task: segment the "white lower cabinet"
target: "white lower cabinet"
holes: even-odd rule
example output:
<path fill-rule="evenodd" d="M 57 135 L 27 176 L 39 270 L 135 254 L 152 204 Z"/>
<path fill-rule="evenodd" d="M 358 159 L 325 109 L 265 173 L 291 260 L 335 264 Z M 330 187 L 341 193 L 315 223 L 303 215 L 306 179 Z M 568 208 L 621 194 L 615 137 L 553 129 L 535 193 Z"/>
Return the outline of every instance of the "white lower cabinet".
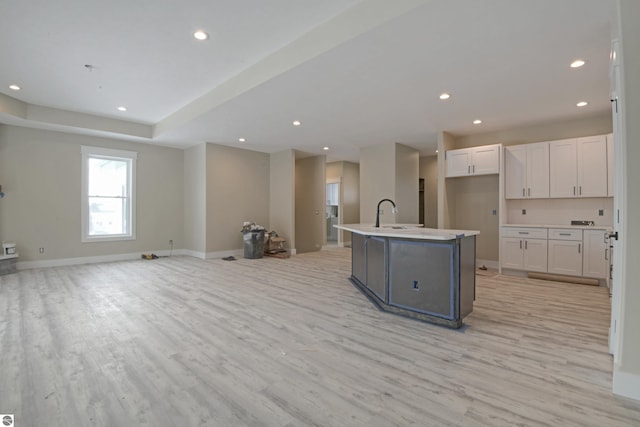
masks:
<path fill-rule="evenodd" d="M 502 245 L 501 262 L 502 268 L 506 268 L 540 272 L 547 272 L 547 229 L 509 228 L 505 228 L 502 232 Z"/>
<path fill-rule="evenodd" d="M 582 276 L 583 250 L 583 235 L 582 230 L 568 229 L 549 229 L 548 254 L 548 273 Z"/>
<path fill-rule="evenodd" d="M 537 272 L 546 272 L 556 274 L 603 279 L 607 278 L 609 265 L 609 251 L 606 230 L 593 230 L 528 227 L 501 227 L 501 253 L 500 262 L 501 268 Z"/>
<path fill-rule="evenodd" d="M 548 240 L 548 272 L 558 274 L 580 276 L 582 275 L 582 241 Z"/>
<path fill-rule="evenodd" d="M 609 260 L 608 233 L 604 230 L 584 230 L 583 243 L 584 243 L 583 264 L 583 268 L 582 273 L 584 276 L 602 279 L 607 278 L 609 271 Z"/>

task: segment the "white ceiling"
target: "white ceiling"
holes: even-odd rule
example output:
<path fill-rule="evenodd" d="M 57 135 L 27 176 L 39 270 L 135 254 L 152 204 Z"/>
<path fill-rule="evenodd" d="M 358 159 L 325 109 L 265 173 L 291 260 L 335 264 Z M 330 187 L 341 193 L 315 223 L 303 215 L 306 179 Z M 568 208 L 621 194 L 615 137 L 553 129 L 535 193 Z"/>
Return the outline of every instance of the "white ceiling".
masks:
<path fill-rule="evenodd" d="M 0 9 L 0 123 L 98 135 L 174 147 L 188 147 L 205 141 L 267 152 L 292 148 L 311 154 L 328 154 L 330 159 L 357 160 L 360 147 L 398 141 L 428 154 L 434 152 L 438 131 L 467 135 L 598 114 L 609 109 L 608 55 L 610 43 L 609 0 L 186 0 L 1 0 Z M 207 30 L 211 37 L 202 43 L 191 37 L 195 29 Z M 581 69 L 571 69 L 568 64 L 577 57 L 588 61 Z M 448 102 L 437 99 L 444 90 L 453 94 Z M 576 108 L 577 101 L 588 100 L 588 107 Z M 19 84 L 23 90 L 11 91 L 8 85 Z M 302 120 L 302 127 L 291 126 L 294 119 Z M 476 117 L 484 120 L 480 126 L 471 124 Z M 128 112 L 118 112 L 119 105 L 127 106 Z"/>

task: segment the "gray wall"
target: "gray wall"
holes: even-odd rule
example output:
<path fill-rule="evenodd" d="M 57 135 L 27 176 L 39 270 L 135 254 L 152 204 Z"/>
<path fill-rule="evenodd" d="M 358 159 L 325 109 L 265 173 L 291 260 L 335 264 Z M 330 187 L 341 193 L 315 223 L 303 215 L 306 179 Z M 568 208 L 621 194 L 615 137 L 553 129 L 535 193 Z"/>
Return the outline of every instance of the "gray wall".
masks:
<path fill-rule="evenodd" d="M 185 150 L 184 153 L 184 248 L 192 255 L 204 258 L 206 250 L 206 144 L 203 143 Z"/>
<path fill-rule="evenodd" d="M 326 203 L 325 197 L 326 187 L 326 171 L 325 156 L 315 156 L 296 160 L 295 171 L 295 225 L 296 247 L 297 253 L 320 251 L 326 239 L 325 207 Z"/>
<path fill-rule="evenodd" d="M 374 146 L 362 148 L 360 154 L 360 223 L 373 225 L 375 223 L 377 202 L 385 198 L 393 199 L 395 196 L 395 144 L 383 144 Z M 380 217 L 380 223 L 396 223 L 395 216 L 391 212 L 391 206 L 385 201 L 384 213 Z"/>
<path fill-rule="evenodd" d="M 51 260 L 168 250 L 170 238 L 174 241 L 174 248 L 182 248 L 184 244 L 183 150 L 95 137 L 0 125 L 0 181 L 7 196 L 0 201 L 0 239 L 16 241 L 21 263 Z M 80 207 L 81 203 L 81 145 L 87 145 L 138 152 L 136 180 L 137 191 L 136 226 L 136 239 L 129 241 L 81 243 Z M 39 247 L 45 247 L 45 253 L 39 254 Z"/>
<path fill-rule="evenodd" d="M 269 226 L 270 230 L 275 230 L 279 235 L 287 240 L 285 246 L 290 250 L 295 251 L 295 154 L 294 150 L 287 150 L 277 153 L 270 154 L 270 197 Z"/>
<path fill-rule="evenodd" d="M 360 219 L 360 169 L 359 164 L 345 161 L 327 163 L 326 175 L 326 179 L 340 179 L 341 183 L 340 188 L 340 195 L 341 205 L 340 220 L 342 224 L 352 224 L 359 223 Z M 341 230 L 341 241 L 346 245 L 350 245 L 351 236 L 350 232 Z"/>
<path fill-rule="evenodd" d="M 359 164 L 348 162 L 343 162 L 342 188 L 343 214 L 343 222 L 346 224 L 352 224 L 359 223 L 360 219 L 360 169 Z M 343 230 L 342 241 L 349 246 L 351 238 L 351 233 Z"/>
<path fill-rule="evenodd" d="M 208 256 L 214 256 L 219 252 L 243 248 L 241 229 L 244 221 L 255 222 L 265 227 L 269 227 L 269 198 L 270 161 L 269 154 L 237 148 L 213 144 L 207 144 L 206 151 L 207 168 L 206 175 L 206 244 Z"/>
<path fill-rule="evenodd" d="M 381 205 L 380 224 L 407 223 L 414 224 L 418 222 L 418 190 L 419 168 L 419 154 L 417 150 L 397 143 L 393 143 L 361 148 L 360 153 L 360 223 L 367 224 L 375 224 L 376 208 L 380 200 L 388 198 L 394 201 L 398 209 L 398 213 L 393 215 L 391 203 L 386 202 Z"/>
<path fill-rule="evenodd" d="M 395 201 L 398 207 L 395 223 L 414 224 L 418 224 L 419 208 L 419 151 L 401 144 L 395 144 Z M 385 208 L 385 213 L 390 211 Z"/>

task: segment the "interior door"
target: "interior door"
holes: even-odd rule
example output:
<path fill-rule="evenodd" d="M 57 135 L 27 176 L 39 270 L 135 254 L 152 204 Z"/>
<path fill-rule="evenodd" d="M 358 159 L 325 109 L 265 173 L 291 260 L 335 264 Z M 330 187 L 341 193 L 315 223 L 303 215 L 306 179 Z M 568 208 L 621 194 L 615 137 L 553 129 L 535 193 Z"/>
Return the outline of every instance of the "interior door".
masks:
<path fill-rule="evenodd" d="M 625 143 L 626 139 L 625 130 L 623 125 L 624 115 L 622 99 L 624 92 L 622 85 L 619 58 L 619 41 L 612 41 L 611 64 L 610 71 L 614 152 L 614 213 L 613 226 L 614 232 L 609 240 L 611 248 L 611 286 L 610 290 L 612 297 L 611 323 L 609 337 L 609 351 L 614 357 L 614 363 L 618 363 L 618 354 L 619 332 L 618 327 L 621 311 L 622 296 L 621 291 L 622 285 L 625 281 L 624 267 L 626 250 L 624 237 L 625 223 L 624 213 L 626 210 L 624 197 L 625 189 L 625 182 L 623 178 L 625 173 L 625 164 L 624 159 L 626 152 Z"/>

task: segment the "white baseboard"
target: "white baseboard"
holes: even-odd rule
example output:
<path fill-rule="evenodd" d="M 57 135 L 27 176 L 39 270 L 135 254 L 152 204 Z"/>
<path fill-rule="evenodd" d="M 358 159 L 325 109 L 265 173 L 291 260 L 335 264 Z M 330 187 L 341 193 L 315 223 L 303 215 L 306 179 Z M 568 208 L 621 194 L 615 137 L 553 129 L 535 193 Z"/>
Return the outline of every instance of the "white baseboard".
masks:
<path fill-rule="evenodd" d="M 145 251 L 141 252 L 95 256 L 84 257 L 66 258 L 43 260 L 17 262 L 15 267 L 19 270 L 39 268 L 54 267 L 97 263 L 121 261 L 139 259 L 143 253 L 150 253 L 148 252 Z M 153 253 L 159 256 L 180 255 L 186 255 L 186 250 L 174 250 L 171 252 L 168 250 L 163 250 L 161 251 L 153 251 Z"/>
<path fill-rule="evenodd" d="M 202 259 L 210 259 L 221 258 L 231 256 L 242 258 L 244 255 L 244 249 L 236 249 L 232 250 L 218 251 L 211 252 L 207 252 L 204 258 Z"/>
<path fill-rule="evenodd" d="M 640 375 L 630 373 L 619 370 L 616 366 L 614 366 L 613 379 L 613 393 L 618 395 L 637 400 L 640 400 Z"/>
<path fill-rule="evenodd" d="M 184 249 L 186 250 L 182 250 L 184 255 L 193 257 L 201 259 L 206 259 L 206 253 L 204 252 L 190 250 Z"/>
<path fill-rule="evenodd" d="M 132 253 L 116 254 L 81 257 L 52 259 L 29 261 L 18 261 L 16 264 L 16 270 L 22 270 L 40 268 L 65 266 L 97 263 L 123 261 L 139 259 L 143 253 L 152 253 L 161 256 L 168 256 L 172 255 L 179 256 L 189 256 L 201 259 L 209 259 L 222 258 L 228 256 L 234 256 L 240 258 L 244 256 L 244 249 L 236 249 L 223 251 L 205 252 L 196 251 L 185 249 L 178 249 L 171 251 L 167 250 L 153 251 L 144 251 Z M 296 250 L 291 248 L 290 255 L 296 255 Z"/>
<path fill-rule="evenodd" d="M 496 271 L 499 267 L 499 262 L 497 261 L 492 260 L 476 259 L 476 268 L 478 268 L 484 265 L 488 268 L 495 269 Z"/>

